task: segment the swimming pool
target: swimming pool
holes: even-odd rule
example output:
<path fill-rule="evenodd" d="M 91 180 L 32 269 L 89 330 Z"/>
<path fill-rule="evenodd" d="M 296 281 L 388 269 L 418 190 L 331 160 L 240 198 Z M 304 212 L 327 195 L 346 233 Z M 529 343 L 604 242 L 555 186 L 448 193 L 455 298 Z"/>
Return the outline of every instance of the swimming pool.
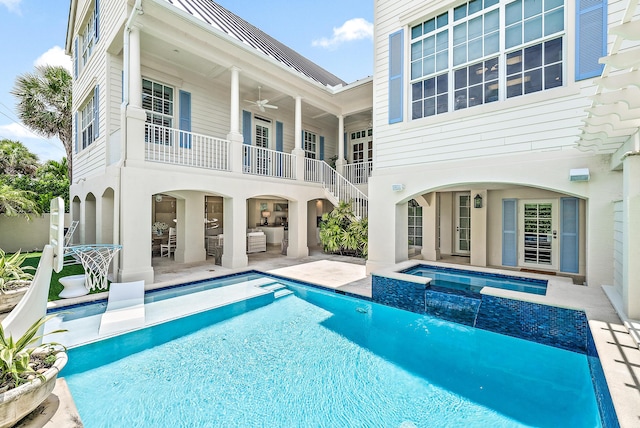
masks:
<path fill-rule="evenodd" d="M 388 426 L 393 427 L 448 426 L 601 426 L 586 355 L 505 336 L 312 288 L 288 281 L 277 281 L 295 293 L 284 298 L 257 301 L 249 308 L 238 303 L 71 349 L 68 363 L 63 372 L 86 427 L 101 426 Z"/>
<path fill-rule="evenodd" d="M 443 288 L 479 293 L 483 287 L 490 287 L 511 290 L 540 295 L 546 295 L 547 281 L 538 279 L 519 277 L 507 275 L 466 270 L 444 267 L 420 264 L 404 270 L 403 269 L 402 273 L 418 276 L 433 278 L 429 285 L 434 288 L 438 287 Z"/>

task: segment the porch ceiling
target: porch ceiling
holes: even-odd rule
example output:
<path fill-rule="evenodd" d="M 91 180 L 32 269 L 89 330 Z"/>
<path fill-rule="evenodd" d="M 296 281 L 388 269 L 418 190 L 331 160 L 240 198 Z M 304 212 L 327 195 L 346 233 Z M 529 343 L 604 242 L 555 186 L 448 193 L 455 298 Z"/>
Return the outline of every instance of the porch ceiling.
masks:
<path fill-rule="evenodd" d="M 596 85 L 596 93 L 592 98 L 592 106 L 587 110 L 587 116 L 582 127 L 577 144 L 579 149 L 586 151 L 596 151 L 602 153 L 614 153 L 621 148 L 630 137 L 638 132 L 640 125 L 640 69 L 640 45 L 636 42 L 640 41 L 640 22 L 637 18 L 636 10 L 639 5 L 638 0 L 627 0 L 627 6 L 620 24 L 611 28 L 609 33 L 615 36 L 609 55 L 599 60 L 605 65 L 601 77 L 593 80 Z"/>

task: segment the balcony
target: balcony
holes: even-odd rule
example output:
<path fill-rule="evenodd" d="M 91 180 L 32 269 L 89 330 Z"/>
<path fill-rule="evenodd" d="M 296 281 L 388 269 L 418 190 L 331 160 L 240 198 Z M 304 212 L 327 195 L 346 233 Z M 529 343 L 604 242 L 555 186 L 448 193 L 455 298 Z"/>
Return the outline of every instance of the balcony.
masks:
<path fill-rule="evenodd" d="M 301 180 L 322 185 L 326 190 L 328 198 L 335 204 L 344 201 L 351 203 L 357 216 L 367 217 L 367 197 L 348 179 L 341 175 L 324 161 L 306 158 L 298 159 L 295 155 L 250 145 L 242 145 L 242 174 L 293 180 Z M 232 172 L 231 143 L 230 141 L 149 123 L 145 123 L 145 161 Z M 371 170 L 371 162 L 348 165 L 350 169 L 345 169 L 358 184 L 366 183 Z M 304 174 L 299 178 L 296 173 L 298 162 L 304 162 Z"/>
<path fill-rule="evenodd" d="M 230 158 L 230 142 L 225 140 L 172 128 L 146 123 L 145 128 L 145 160 L 152 162 L 157 162 L 185 166 L 227 171 L 231 171 Z"/>

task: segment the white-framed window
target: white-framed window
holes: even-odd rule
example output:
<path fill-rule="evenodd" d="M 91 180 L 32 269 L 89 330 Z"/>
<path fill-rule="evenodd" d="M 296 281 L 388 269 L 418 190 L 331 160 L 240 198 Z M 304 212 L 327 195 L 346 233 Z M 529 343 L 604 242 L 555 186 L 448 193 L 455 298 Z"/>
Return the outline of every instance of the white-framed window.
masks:
<path fill-rule="evenodd" d="M 317 159 L 317 143 L 318 139 L 317 134 L 307 131 L 303 131 L 303 144 L 305 152 L 305 158 Z"/>
<path fill-rule="evenodd" d="M 82 27 L 75 42 L 75 49 L 74 58 L 75 66 L 74 77 L 85 68 L 92 55 L 99 36 L 99 7 L 97 1 L 94 5 L 93 11 L 89 13 L 85 23 Z"/>
<path fill-rule="evenodd" d="M 262 117 L 263 116 L 254 115 L 255 123 L 255 145 L 258 147 L 269 148 L 271 144 L 271 134 L 272 122 L 270 119 Z"/>
<path fill-rule="evenodd" d="M 84 67 L 87 63 L 93 51 L 95 44 L 95 19 L 89 18 L 82 32 L 81 41 L 81 52 L 80 56 L 81 60 L 81 66 Z"/>
<path fill-rule="evenodd" d="M 372 143 L 373 135 L 373 128 L 369 128 L 358 131 L 352 131 L 350 135 L 352 146 L 352 159 L 353 163 L 359 163 L 372 161 L 373 155 L 373 147 Z"/>
<path fill-rule="evenodd" d="M 174 118 L 174 90 L 172 87 L 144 78 L 142 80 L 142 107 L 145 111 L 146 115 L 146 122 L 156 126 L 146 128 L 145 140 L 160 144 L 172 145 L 170 128 L 173 128 Z"/>
<path fill-rule="evenodd" d="M 95 90 L 92 95 L 79 110 L 79 128 L 78 132 L 80 140 L 79 142 L 80 150 L 84 149 L 91 145 L 95 141 L 97 122 L 97 113 L 96 115 L 97 104 L 96 95 L 95 97 Z"/>
<path fill-rule="evenodd" d="M 564 0 L 472 0 L 410 27 L 410 84 L 411 118 L 418 119 L 563 86 L 565 69 L 564 62 L 565 11 Z"/>

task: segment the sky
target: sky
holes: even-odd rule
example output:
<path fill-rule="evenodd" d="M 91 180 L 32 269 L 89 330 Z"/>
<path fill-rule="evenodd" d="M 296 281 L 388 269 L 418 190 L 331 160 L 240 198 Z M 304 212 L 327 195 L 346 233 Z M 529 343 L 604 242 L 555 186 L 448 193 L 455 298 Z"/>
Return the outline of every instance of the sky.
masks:
<path fill-rule="evenodd" d="M 348 83 L 373 75 L 373 0 L 271 0 L 267 2 L 252 0 L 217 0 L 218 3 Z M 35 66 L 42 64 L 63 65 L 70 69 L 71 61 L 64 53 L 67 24 L 70 0 L 0 0 L 0 89 L 0 140 L 5 138 L 22 142 L 43 162 L 51 159 L 59 161 L 65 154 L 62 144 L 57 138 L 47 139 L 34 134 L 19 122 L 16 111 L 16 98 L 10 93 L 18 75 L 34 71 Z"/>

